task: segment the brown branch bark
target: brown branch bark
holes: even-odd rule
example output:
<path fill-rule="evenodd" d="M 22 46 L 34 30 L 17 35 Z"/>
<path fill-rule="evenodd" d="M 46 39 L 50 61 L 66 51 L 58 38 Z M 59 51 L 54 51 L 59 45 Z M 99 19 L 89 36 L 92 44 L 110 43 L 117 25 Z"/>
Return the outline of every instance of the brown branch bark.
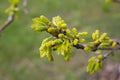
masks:
<path fill-rule="evenodd" d="M 0 28 L 0 34 L 6 27 L 7 29 L 7 26 L 13 22 L 14 18 L 14 12 L 11 12 L 8 17 L 8 18 Z"/>
<path fill-rule="evenodd" d="M 120 50 L 120 41 L 116 39 L 112 39 L 113 42 L 116 42 L 117 45 L 115 47 L 109 46 L 108 47 L 99 47 L 100 44 L 101 44 L 101 42 L 97 44 L 94 44 L 91 51 L 95 52 L 95 51 L 97 51 L 97 50 L 105 50 L 109 52 L 103 55 L 103 60 L 104 60 L 110 56 L 114 52 L 118 50 Z M 84 50 L 84 49 L 87 46 L 87 44 L 81 44 L 81 43 L 79 43 L 77 45 L 73 45 L 73 47 L 75 47 L 75 48 Z M 54 37 L 58 38 L 58 34 L 63 33 L 65 36 L 66 32 L 65 31 L 60 31 L 60 30 L 56 31 L 55 33 L 50 33 L 51 35 L 53 35 Z M 49 33 L 49 32 L 48 32 Z"/>
<path fill-rule="evenodd" d="M 108 50 L 106 51 L 115 50 L 113 51 L 118 50 L 120 50 L 120 44 L 116 44 L 118 45 L 115 47 L 101 47 L 94 45 L 96 46 L 94 46 L 92 51 L 101 50 Z M 79 49 L 84 49 L 86 46 L 86 44 L 79 44 L 72 46 L 76 48 Z M 117 42 L 116 40 L 115 42 Z"/>
<path fill-rule="evenodd" d="M 104 55 L 103 56 L 103 60 L 104 60 L 108 57 L 115 51 L 120 50 L 120 41 L 116 39 L 112 39 L 113 42 L 116 42 L 116 46 L 114 47 L 110 46 L 106 47 L 102 47 L 98 46 L 102 43 L 101 42 L 97 44 L 95 44 L 92 46 L 92 50 L 90 51 L 94 52 L 98 50 L 104 50 L 105 52 L 105 50 L 109 52 Z M 78 43 L 77 45 L 73 45 L 74 48 L 75 46 L 75 48 L 84 50 L 84 49 L 87 45 L 88 44 L 84 44 Z M 54 33 L 50 33 L 51 35 L 57 38 L 58 38 L 58 34 L 63 33 L 65 36 L 66 34 L 66 32 L 64 31 L 58 30 Z M 54 26 L 53 24 L 52 27 Z M 51 26 L 50 25 L 50 27 L 51 27 Z M 55 27 L 56 27 L 56 26 L 55 25 Z M 48 31 L 48 33 L 49 33 L 49 32 Z M 69 38 L 68 37 L 68 39 L 69 39 Z"/>
<path fill-rule="evenodd" d="M 114 1 L 120 3 L 120 0 L 116 0 Z"/>
<path fill-rule="evenodd" d="M 103 61 L 104 60 L 112 54 L 117 50 L 120 50 L 120 46 L 116 46 L 115 48 L 110 48 L 108 53 L 104 55 Z M 104 48 L 104 50 L 105 50 L 105 49 Z"/>
<path fill-rule="evenodd" d="M 92 51 L 95 52 L 93 51 L 100 50 L 105 50 L 109 52 L 103 55 L 103 60 L 107 59 L 111 54 L 114 54 L 112 53 L 118 50 L 120 50 L 120 44 L 118 42 L 120 41 L 115 40 L 117 41 L 113 40 L 117 43 L 117 46 L 113 47 L 104 47 L 94 46 Z M 86 44 L 79 44 L 72 46 L 78 49 L 82 49 L 83 50 L 86 46 Z"/>

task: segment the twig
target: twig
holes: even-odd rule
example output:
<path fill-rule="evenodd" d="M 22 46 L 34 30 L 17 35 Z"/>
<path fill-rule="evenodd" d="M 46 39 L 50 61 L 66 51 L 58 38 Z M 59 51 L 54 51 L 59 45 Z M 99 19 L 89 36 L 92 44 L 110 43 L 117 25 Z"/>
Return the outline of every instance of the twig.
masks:
<path fill-rule="evenodd" d="M 120 3 L 120 0 L 114 0 L 119 3 Z"/>
<path fill-rule="evenodd" d="M 104 55 L 103 61 L 104 60 L 112 54 L 113 54 L 114 51 L 119 50 L 120 50 L 120 46 L 116 46 L 118 47 L 112 48 L 109 50 L 111 51 Z"/>
<path fill-rule="evenodd" d="M 23 0 L 23 9 L 26 14 L 30 13 L 29 12 L 27 6 L 27 0 Z"/>
<path fill-rule="evenodd" d="M 78 49 L 84 49 L 85 47 L 86 46 L 82 44 L 78 44 L 76 45 L 72 45 Z"/>
<path fill-rule="evenodd" d="M 116 39 L 112 39 L 112 41 L 117 43 L 118 44 L 114 47 L 110 46 L 106 47 L 100 47 L 98 46 L 102 43 L 100 41 L 98 44 L 94 44 L 91 51 L 96 52 L 94 51 L 101 50 L 105 50 L 109 51 L 114 50 L 120 50 L 120 41 Z M 67 34 L 65 33 L 67 32 L 58 30 L 53 33 L 47 32 L 49 33 L 55 37 L 58 38 L 58 34 L 63 33 L 65 35 Z M 78 49 L 82 49 L 83 50 L 87 45 L 88 44 L 83 44 L 79 43 L 75 45 L 72 46 Z M 53 24 L 52 27 L 54 26 Z M 56 27 L 56 26 L 55 25 L 55 27 Z"/>
<path fill-rule="evenodd" d="M 111 51 L 104 55 L 103 60 L 104 60 L 111 55 L 114 51 L 112 49 Z"/>
<path fill-rule="evenodd" d="M 0 33 L 10 24 L 13 22 L 15 14 L 14 16 L 14 12 L 11 12 L 8 17 L 8 18 L 5 22 L 0 28 Z"/>
<path fill-rule="evenodd" d="M 92 49 L 93 52 L 97 50 L 105 50 L 110 51 L 104 55 L 102 60 L 104 60 L 108 58 L 114 51 L 120 50 L 120 44 L 116 44 L 118 45 L 114 47 L 101 47 L 97 46 L 93 47 L 93 51 Z M 78 44 L 73 46 L 76 47 L 78 49 L 84 49 L 86 46 L 86 44 Z M 117 43 L 119 41 L 114 41 Z"/>
<path fill-rule="evenodd" d="M 92 51 L 101 50 L 108 50 L 106 51 L 115 50 L 120 50 L 120 44 L 116 44 L 118 45 L 115 47 L 104 47 L 94 46 Z M 79 49 L 84 49 L 86 46 L 86 44 L 79 44 L 72 46 L 76 48 Z"/>
<path fill-rule="evenodd" d="M 116 42 L 116 46 L 115 47 L 112 47 L 112 46 L 107 46 L 107 47 L 100 47 L 99 45 L 101 44 L 101 42 L 99 42 L 99 43 L 92 45 L 92 50 L 90 51 L 94 52 L 98 50 L 104 50 L 105 51 L 105 50 L 109 52 L 107 54 L 103 55 L 103 60 L 105 60 L 107 57 L 109 57 L 114 51 L 120 50 L 120 41 L 116 39 L 112 39 L 113 42 Z M 77 48 L 77 49 L 81 49 L 84 50 L 84 48 L 86 48 L 87 47 L 87 44 L 81 44 L 81 43 L 78 43 L 79 44 L 73 45 L 73 47 Z M 51 35 L 53 35 L 54 37 L 58 38 L 58 34 L 63 33 L 64 35 L 66 35 L 66 32 L 64 31 L 57 30 L 55 33 L 50 33 Z M 53 25 L 54 26 L 54 25 Z M 49 33 L 49 32 L 48 32 Z M 70 40 L 70 39 L 69 39 Z"/>

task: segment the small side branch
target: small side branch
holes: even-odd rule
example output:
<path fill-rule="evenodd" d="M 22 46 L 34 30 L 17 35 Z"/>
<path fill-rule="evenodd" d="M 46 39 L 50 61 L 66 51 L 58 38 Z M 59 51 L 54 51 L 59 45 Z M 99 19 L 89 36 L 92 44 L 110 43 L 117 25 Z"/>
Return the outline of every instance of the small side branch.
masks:
<path fill-rule="evenodd" d="M 109 52 L 105 55 L 104 54 L 103 60 L 107 59 L 113 52 L 113 50 L 112 50 Z"/>
<path fill-rule="evenodd" d="M 27 6 L 27 0 L 23 0 L 23 9 L 26 14 L 30 13 L 29 12 Z"/>
<path fill-rule="evenodd" d="M 8 17 L 8 18 L 5 22 L 0 28 L 0 33 L 10 24 L 13 22 L 14 18 L 14 14 L 15 13 L 11 12 Z"/>
<path fill-rule="evenodd" d="M 119 3 L 120 3 L 120 0 L 114 0 Z"/>
<path fill-rule="evenodd" d="M 116 50 L 120 50 L 120 44 L 116 44 L 118 45 L 115 47 L 100 47 L 95 45 L 93 48 L 92 52 L 93 50 L 93 52 L 97 50 L 105 50 L 109 51 L 114 50 L 115 51 Z M 79 49 L 84 49 L 85 48 L 87 44 L 79 44 L 72 46 L 76 48 Z M 118 42 L 116 41 L 115 41 L 116 43 Z"/>
<path fill-rule="evenodd" d="M 86 46 L 82 44 L 81 44 L 74 45 L 75 48 L 80 49 L 84 49 L 85 47 Z"/>
<path fill-rule="evenodd" d="M 115 46 L 117 47 L 109 49 L 110 51 L 106 54 L 104 56 L 103 60 L 104 60 L 110 56 L 110 55 L 114 53 L 115 52 L 113 51 L 120 50 L 120 46 Z"/>
<path fill-rule="evenodd" d="M 97 50 L 104 50 L 109 52 L 107 53 L 103 56 L 103 60 L 107 59 L 108 57 L 116 51 L 120 50 L 120 46 L 119 41 L 115 40 L 112 41 L 115 41 L 117 44 L 117 46 L 113 47 L 99 47 L 97 46 L 93 47 L 93 52 Z M 86 46 L 86 44 L 78 44 L 73 46 L 78 49 L 82 49 L 83 50 Z"/>

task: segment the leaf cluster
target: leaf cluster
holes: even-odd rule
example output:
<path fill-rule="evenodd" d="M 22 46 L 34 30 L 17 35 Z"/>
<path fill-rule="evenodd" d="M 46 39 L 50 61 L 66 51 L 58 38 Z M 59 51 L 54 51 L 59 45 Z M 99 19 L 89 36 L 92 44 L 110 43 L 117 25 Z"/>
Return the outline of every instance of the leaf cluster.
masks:
<path fill-rule="evenodd" d="M 19 2 L 19 0 L 10 0 L 8 1 L 12 4 L 4 11 L 8 14 L 12 12 L 15 13 L 19 11 L 19 7 L 18 9 L 17 5 Z"/>
<path fill-rule="evenodd" d="M 94 57 L 94 56 L 89 59 L 88 62 L 87 71 L 91 73 L 95 72 L 96 71 L 100 68 L 102 67 L 103 61 L 109 54 L 112 54 L 114 48 L 118 45 L 119 45 L 118 42 L 117 42 L 113 40 L 109 37 L 108 37 L 107 33 L 104 33 L 100 34 L 99 30 L 94 31 L 91 36 L 92 37 L 92 41 L 88 42 L 86 42 L 86 38 L 85 38 L 88 33 L 86 32 L 80 32 L 74 27 L 71 29 L 68 28 L 67 25 L 63 19 L 59 16 L 53 17 L 51 21 L 44 16 L 43 15 L 39 17 L 33 19 L 33 23 L 31 27 L 35 30 L 35 31 L 40 32 L 44 31 L 50 34 L 51 34 L 51 36 L 43 40 L 41 45 L 39 49 L 40 53 L 40 57 L 47 57 L 49 61 L 53 61 L 54 59 L 52 54 L 53 50 L 54 52 L 55 50 L 58 55 L 62 55 L 67 62 L 70 58 L 72 54 L 72 47 L 76 47 L 77 49 L 81 49 L 85 51 L 89 51 L 97 53 L 99 52 L 98 56 Z M 106 56 L 105 57 L 102 53 L 103 50 L 111 50 L 111 52 Z"/>

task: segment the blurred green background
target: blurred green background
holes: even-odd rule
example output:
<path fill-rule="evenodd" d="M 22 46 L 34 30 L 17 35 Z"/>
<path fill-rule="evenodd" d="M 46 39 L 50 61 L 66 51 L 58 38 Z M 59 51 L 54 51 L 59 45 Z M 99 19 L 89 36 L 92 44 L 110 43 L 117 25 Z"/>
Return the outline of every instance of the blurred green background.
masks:
<path fill-rule="evenodd" d="M 86 72 L 85 70 L 88 57 L 89 59 L 89 54 L 87 54 L 80 50 L 74 49 L 73 54 L 69 62 L 65 62 L 61 56 L 54 55 L 55 57 L 55 61 L 53 62 L 49 62 L 46 58 L 40 59 L 39 57 L 39 53 L 38 49 L 42 40 L 49 35 L 45 33 L 38 33 L 33 31 L 30 26 L 31 26 L 32 22 L 32 18 L 37 17 L 41 15 L 44 15 L 51 19 L 51 17 L 59 15 L 60 16 L 67 22 L 69 27 L 75 27 L 80 31 L 87 31 L 91 33 L 97 29 L 98 29 L 102 32 L 106 32 L 108 33 L 110 37 L 120 39 L 120 4 L 116 3 L 105 4 L 104 0 L 28 0 L 28 4 L 29 14 L 25 14 L 22 7 L 22 1 L 20 1 L 19 6 L 20 7 L 19 18 L 17 19 L 10 25 L 5 29 L 0 37 L 0 80 L 86 80 Z M 2 25 L 7 18 L 8 16 L 4 10 L 11 4 L 6 0 L 0 0 L 0 25 Z M 118 62 L 120 61 L 119 56 L 120 58 L 120 55 L 115 55 L 112 59 Z"/>

